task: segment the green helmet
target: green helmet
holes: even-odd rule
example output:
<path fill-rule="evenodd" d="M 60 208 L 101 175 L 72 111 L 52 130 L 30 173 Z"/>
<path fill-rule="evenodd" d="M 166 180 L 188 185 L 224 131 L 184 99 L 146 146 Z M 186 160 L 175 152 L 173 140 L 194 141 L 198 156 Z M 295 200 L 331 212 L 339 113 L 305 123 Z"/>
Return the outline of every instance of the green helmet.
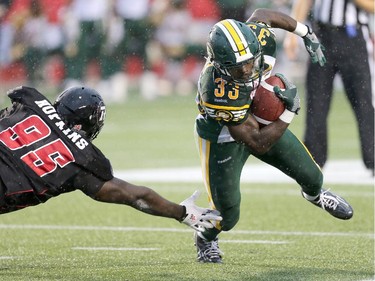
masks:
<path fill-rule="evenodd" d="M 226 80 L 233 81 L 238 84 L 248 86 L 255 88 L 261 79 L 264 64 L 264 60 L 261 47 L 254 32 L 244 23 L 230 19 L 225 19 L 215 24 L 211 30 L 207 44 L 208 59 Z"/>

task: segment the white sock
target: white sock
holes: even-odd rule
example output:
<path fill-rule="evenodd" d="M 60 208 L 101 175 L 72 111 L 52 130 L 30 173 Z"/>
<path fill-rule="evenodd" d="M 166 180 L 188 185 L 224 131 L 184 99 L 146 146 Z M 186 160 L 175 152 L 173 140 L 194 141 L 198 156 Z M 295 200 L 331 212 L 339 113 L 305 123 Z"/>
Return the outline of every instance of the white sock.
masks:
<path fill-rule="evenodd" d="M 316 196 L 312 196 L 307 194 L 304 192 L 302 192 L 304 198 L 310 201 L 314 201 L 316 199 L 320 196 L 320 194 Z"/>
<path fill-rule="evenodd" d="M 199 237 L 206 241 L 209 241 L 202 233 L 203 232 L 196 231 L 198 232 L 196 232 Z M 217 238 L 215 237 L 214 239 L 210 240 L 211 241 L 215 240 Z"/>
<path fill-rule="evenodd" d="M 202 233 L 197 231 L 197 235 L 201 238 L 205 240 L 207 240 L 202 234 Z"/>

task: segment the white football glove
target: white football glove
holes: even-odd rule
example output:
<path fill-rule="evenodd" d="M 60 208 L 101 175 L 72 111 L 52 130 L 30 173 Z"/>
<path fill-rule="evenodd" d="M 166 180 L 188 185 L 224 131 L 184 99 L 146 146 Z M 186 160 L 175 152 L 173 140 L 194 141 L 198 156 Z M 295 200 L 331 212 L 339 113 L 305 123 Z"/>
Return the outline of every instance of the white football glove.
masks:
<path fill-rule="evenodd" d="M 195 191 L 192 196 L 191 196 L 179 204 L 184 206 L 186 210 L 186 214 L 181 222 L 187 225 L 197 231 L 204 231 L 205 228 L 211 228 L 215 227 L 215 221 L 221 221 L 222 219 L 219 211 L 200 207 L 196 206 L 194 202 L 200 195 L 199 191 Z"/>

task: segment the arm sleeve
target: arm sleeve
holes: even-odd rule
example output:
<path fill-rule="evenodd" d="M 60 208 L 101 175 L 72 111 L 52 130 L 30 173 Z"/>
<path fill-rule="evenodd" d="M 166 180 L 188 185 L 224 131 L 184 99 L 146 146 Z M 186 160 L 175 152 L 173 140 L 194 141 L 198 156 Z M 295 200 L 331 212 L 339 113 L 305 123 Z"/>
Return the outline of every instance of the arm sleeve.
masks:
<path fill-rule="evenodd" d="M 81 171 L 73 178 L 67 184 L 66 188 L 70 190 L 80 190 L 88 196 L 93 197 L 102 187 L 106 181 L 101 179 L 100 179 L 91 173 L 87 171 Z"/>

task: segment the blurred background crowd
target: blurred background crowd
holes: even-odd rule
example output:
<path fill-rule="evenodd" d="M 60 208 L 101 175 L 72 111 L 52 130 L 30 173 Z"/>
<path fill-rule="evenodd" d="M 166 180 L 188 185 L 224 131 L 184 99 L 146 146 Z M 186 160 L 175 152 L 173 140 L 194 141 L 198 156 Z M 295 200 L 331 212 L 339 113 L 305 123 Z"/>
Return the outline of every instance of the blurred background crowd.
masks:
<path fill-rule="evenodd" d="M 82 83 L 96 88 L 104 97 L 108 103 L 125 101 L 131 92 L 138 92 L 144 99 L 151 100 L 161 96 L 176 95 L 187 95 L 195 92 L 198 76 L 204 62 L 207 36 L 214 23 L 223 18 L 233 18 L 244 22 L 256 8 L 263 7 L 289 12 L 293 1 L 218 0 L 54 0 L 0 0 L 0 93 L 5 93 L 7 89 L 22 84 L 57 92 L 64 88 Z M 305 65 L 305 52 L 301 52 L 302 57 L 294 62 L 283 62 L 278 64 L 289 69 L 291 77 L 303 78 Z M 281 46 L 284 34 L 277 34 Z"/>

